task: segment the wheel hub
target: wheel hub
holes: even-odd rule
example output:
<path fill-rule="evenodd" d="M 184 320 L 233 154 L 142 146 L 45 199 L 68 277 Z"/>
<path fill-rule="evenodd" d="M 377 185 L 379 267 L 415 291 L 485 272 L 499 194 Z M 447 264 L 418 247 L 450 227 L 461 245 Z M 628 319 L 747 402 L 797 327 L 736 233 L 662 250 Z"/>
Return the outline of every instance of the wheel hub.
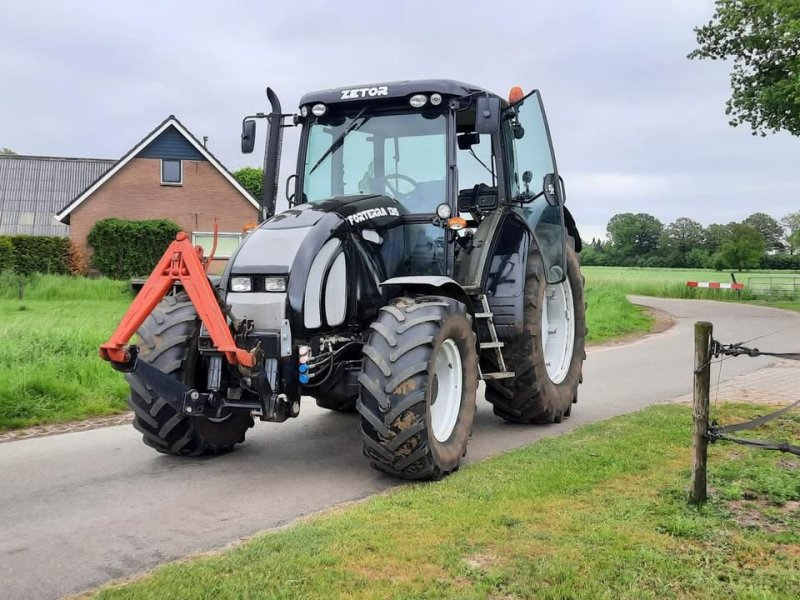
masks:
<path fill-rule="evenodd" d="M 431 379 L 430 402 L 429 406 L 432 432 L 437 441 L 444 443 L 450 438 L 457 422 L 461 405 L 463 382 L 463 372 L 461 355 L 457 345 L 452 339 L 448 338 L 438 347 L 434 362 L 434 373 Z"/>
<path fill-rule="evenodd" d="M 548 377 L 556 384 L 563 382 L 569 370 L 573 353 L 575 333 L 573 296 L 569 278 L 558 284 L 548 284 L 545 289 L 542 317 L 542 348 Z"/>

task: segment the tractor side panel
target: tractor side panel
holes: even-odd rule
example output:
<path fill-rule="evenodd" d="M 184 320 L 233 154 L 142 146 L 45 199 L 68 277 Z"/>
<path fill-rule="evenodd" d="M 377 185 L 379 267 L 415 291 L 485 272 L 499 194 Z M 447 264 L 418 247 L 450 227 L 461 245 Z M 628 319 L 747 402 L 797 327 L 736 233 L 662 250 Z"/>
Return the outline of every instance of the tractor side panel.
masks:
<path fill-rule="evenodd" d="M 486 277 L 484 288 L 494 320 L 498 336 L 502 340 L 507 340 L 523 331 L 524 317 L 524 287 L 527 261 L 531 240 L 530 229 L 510 212 L 500 226 L 494 247 L 488 260 Z M 479 331 L 482 337 L 488 339 L 488 331 Z"/>

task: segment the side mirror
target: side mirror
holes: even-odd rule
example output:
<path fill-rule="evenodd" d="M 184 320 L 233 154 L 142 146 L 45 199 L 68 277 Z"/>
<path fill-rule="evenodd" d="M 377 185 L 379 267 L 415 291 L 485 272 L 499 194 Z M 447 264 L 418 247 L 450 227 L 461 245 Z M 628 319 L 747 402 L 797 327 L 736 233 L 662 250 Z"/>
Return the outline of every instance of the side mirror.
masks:
<path fill-rule="evenodd" d="M 241 152 L 247 154 L 252 153 L 255 145 L 256 129 L 256 122 L 252 119 L 243 120 L 241 139 Z"/>
<path fill-rule="evenodd" d="M 471 147 L 480 143 L 480 135 L 476 133 L 467 133 L 457 136 L 458 149 L 462 150 L 467 150 L 471 149 Z"/>
<path fill-rule="evenodd" d="M 478 96 L 476 99 L 476 111 L 474 131 L 478 134 L 491 134 L 499 131 L 501 107 L 499 98 L 487 96 Z"/>
<path fill-rule="evenodd" d="M 563 178 L 553 173 L 545 174 L 543 181 L 543 193 L 547 203 L 551 206 L 563 205 L 566 199 L 566 197 Z"/>

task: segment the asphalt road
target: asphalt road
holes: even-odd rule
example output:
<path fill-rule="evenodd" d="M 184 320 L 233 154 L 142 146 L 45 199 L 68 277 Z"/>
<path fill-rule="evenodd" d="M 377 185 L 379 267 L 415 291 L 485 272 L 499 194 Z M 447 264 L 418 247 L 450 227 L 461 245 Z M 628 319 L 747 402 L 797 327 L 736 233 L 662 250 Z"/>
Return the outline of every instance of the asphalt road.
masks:
<path fill-rule="evenodd" d="M 289 522 L 299 516 L 388 489 L 399 483 L 370 469 L 361 454 L 356 417 L 323 411 L 310 401 L 303 406 L 300 418 L 282 424 L 256 423 L 245 444 L 231 454 L 211 459 L 183 459 L 159 455 L 142 444 L 139 433 L 127 425 L 0 444 L 0 599 L 54 598 L 88 589 L 115 578 L 132 575 L 169 560 L 221 546 L 245 536 Z M 643 298 L 633 298 L 636 302 L 665 310 L 677 318 L 677 324 L 668 331 L 625 345 L 590 349 L 579 403 L 565 423 L 549 426 L 509 425 L 492 416 L 491 407 L 481 398 L 467 461 L 472 461 L 592 422 L 639 409 L 692 391 L 692 323 L 697 320 L 712 320 L 716 338 L 724 342 L 740 341 L 775 332 L 757 343 L 763 350 L 796 351 L 800 332 L 800 314 L 737 304 Z M 741 357 L 724 362 L 722 380 L 774 363 L 772 359 Z"/>

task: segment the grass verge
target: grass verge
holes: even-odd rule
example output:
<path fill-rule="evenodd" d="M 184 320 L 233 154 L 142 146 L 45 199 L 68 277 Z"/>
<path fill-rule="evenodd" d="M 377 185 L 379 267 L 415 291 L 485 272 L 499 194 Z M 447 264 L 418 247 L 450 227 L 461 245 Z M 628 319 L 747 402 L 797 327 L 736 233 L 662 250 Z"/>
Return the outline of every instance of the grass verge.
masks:
<path fill-rule="evenodd" d="M 609 285 L 602 284 L 598 285 L 587 281 L 585 292 L 585 297 L 587 304 L 587 311 L 586 315 L 588 332 L 587 341 L 594 343 L 600 343 L 631 334 L 650 331 L 654 320 L 647 312 L 645 308 L 630 303 L 625 296 L 624 292 Z"/>
<path fill-rule="evenodd" d="M 262 534 L 231 550 L 164 566 L 130 584 L 102 589 L 95 597 L 104 599 L 263 598 L 685 598 L 797 598 L 800 585 L 800 461 L 772 453 L 718 444 L 710 452 L 710 477 L 714 499 L 701 509 L 688 507 L 685 500 L 690 460 L 690 408 L 664 405 L 594 425 L 468 467 L 443 482 L 408 486 L 274 533 Z M 758 432 L 760 436 L 798 438 L 800 418 L 796 415 Z M 764 407 L 733 406 L 714 416 L 729 420 L 750 417 Z"/>

